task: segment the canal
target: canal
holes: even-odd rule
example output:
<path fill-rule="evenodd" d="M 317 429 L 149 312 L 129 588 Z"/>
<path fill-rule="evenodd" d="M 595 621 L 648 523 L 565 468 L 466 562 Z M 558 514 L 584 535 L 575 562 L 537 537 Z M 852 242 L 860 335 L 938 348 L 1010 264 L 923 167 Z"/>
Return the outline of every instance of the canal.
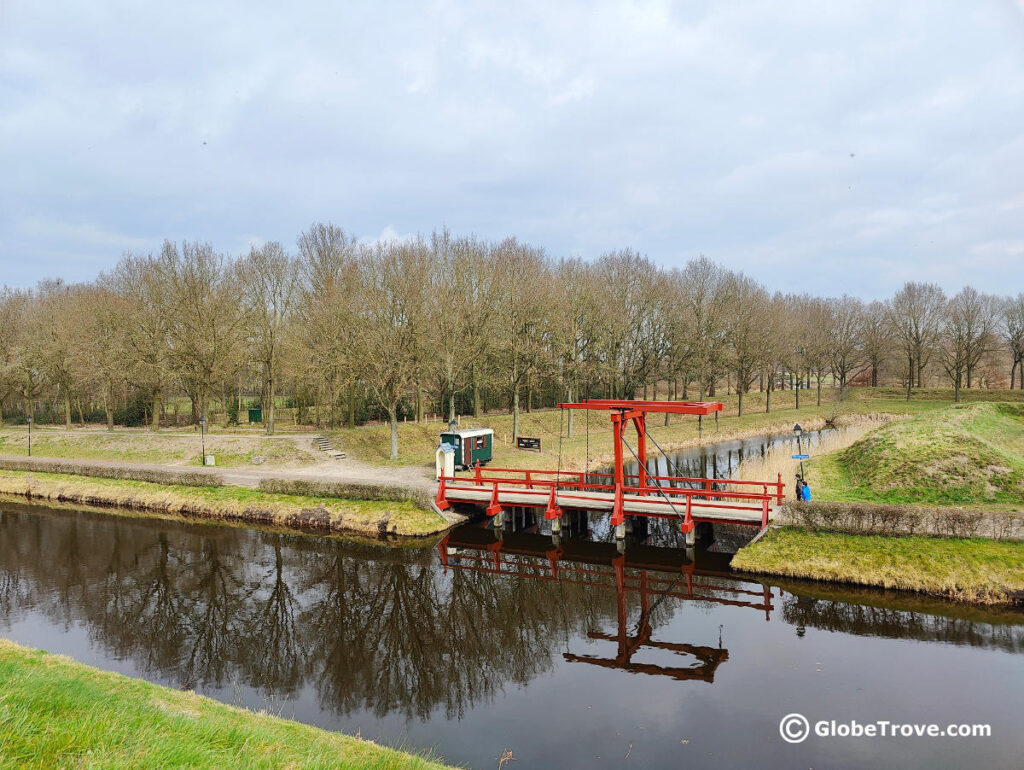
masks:
<path fill-rule="evenodd" d="M 443 546 L 394 547 L 264 530 L 0 503 L 0 635 L 92 665 L 332 729 L 414 749 L 435 750 L 450 763 L 492 769 L 509 749 L 519 768 L 702 767 L 1020 766 L 1020 714 L 1024 712 L 1024 615 L 880 592 L 749 580 L 731 574 L 721 541 L 707 550 L 677 548 L 669 531 L 631 538 L 621 555 L 600 525 L 579 519 L 555 554 L 549 537 L 526 521 L 498 536 L 481 524 L 453 530 Z M 794 711 L 814 721 L 991 724 L 991 738 L 812 737 L 790 745 L 779 736 L 779 720 Z"/>

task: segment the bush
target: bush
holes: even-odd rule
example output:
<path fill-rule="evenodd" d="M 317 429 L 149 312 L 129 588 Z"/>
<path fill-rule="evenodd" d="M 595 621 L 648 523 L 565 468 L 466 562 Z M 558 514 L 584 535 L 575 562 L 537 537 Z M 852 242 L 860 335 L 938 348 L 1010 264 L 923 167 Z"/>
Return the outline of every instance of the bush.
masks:
<path fill-rule="evenodd" d="M 138 469 L 113 466 L 97 465 L 81 462 L 40 458 L 0 458 L 0 469 L 76 475 L 124 480 L 142 481 L 154 483 L 200 487 L 218 487 L 223 485 L 223 475 L 195 470 L 155 469 Z"/>
<path fill-rule="evenodd" d="M 411 502 L 421 509 L 429 510 L 434 499 L 427 491 L 399 486 L 363 483 L 331 482 L 270 478 L 260 479 L 259 490 L 266 493 L 360 500 L 369 500 L 399 502 Z"/>
<path fill-rule="evenodd" d="M 810 502 L 786 501 L 780 510 L 779 523 L 792 524 L 810 531 L 863 535 L 930 535 L 946 537 L 967 538 L 975 537 L 1024 540 L 1024 515 L 1018 513 L 977 511 L 904 505 L 837 502 Z"/>

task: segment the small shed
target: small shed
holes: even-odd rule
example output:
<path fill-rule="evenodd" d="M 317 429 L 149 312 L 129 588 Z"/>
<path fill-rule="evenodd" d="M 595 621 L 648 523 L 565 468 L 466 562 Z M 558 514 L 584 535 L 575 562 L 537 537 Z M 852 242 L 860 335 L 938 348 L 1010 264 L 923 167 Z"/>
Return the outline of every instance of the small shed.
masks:
<path fill-rule="evenodd" d="M 262 408 L 249 408 L 248 411 L 248 419 L 249 423 L 262 423 Z"/>
<path fill-rule="evenodd" d="M 451 430 L 440 434 L 440 442 L 452 445 L 455 449 L 455 466 L 467 469 L 478 463 L 483 466 L 490 462 L 493 457 L 494 431 L 489 428 L 475 428 L 477 429 Z"/>

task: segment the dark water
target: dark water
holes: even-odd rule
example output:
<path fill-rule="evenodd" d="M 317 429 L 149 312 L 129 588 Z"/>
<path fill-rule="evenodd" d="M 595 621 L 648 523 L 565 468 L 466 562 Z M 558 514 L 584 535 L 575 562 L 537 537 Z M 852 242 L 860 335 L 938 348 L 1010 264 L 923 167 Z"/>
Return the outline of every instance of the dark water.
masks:
<path fill-rule="evenodd" d="M 765 457 L 771 450 L 781 447 L 789 447 L 795 455 L 799 447 L 801 453 L 812 454 L 824 436 L 844 429 L 838 428 L 807 431 L 800 437 L 799 444 L 793 433 L 760 435 L 667 452 L 667 457 L 657 454 L 649 458 L 647 463 L 649 471 L 657 475 L 675 475 L 690 478 L 729 478 L 733 476 L 742 462 Z M 625 465 L 626 473 L 635 473 L 638 464 L 634 461 Z M 788 489 L 792 488 L 793 479 L 783 479 Z M 705 431 L 705 436 L 713 436 L 713 427 L 710 432 Z"/>
<path fill-rule="evenodd" d="M 493 769 L 506 748 L 518 759 L 511 768 L 682 767 L 1020 767 L 1024 705 L 1024 616 L 878 593 L 777 586 L 739 579 L 728 572 L 728 553 L 653 546 L 632 540 L 623 555 L 583 520 L 558 549 L 532 526 L 501 535 L 476 525 L 455 530 L 442 548 L 393 549 L 302 535 L 21 506 L 0 504 L 0 635 L 95 665 L 323 726 L 417 748 L 435 748 L 448 762 Z M 792 711 L 816 719 L 992 724 L 989 738 L 811 738 L 796 746 L 781 741 L 778 720 Z"/>

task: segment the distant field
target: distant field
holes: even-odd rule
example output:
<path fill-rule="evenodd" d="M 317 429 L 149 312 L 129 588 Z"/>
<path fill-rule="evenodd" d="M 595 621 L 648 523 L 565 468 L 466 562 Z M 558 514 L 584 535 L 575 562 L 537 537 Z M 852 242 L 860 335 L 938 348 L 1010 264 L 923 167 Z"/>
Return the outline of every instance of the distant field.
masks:
<path fill-rule="evenodd" d="M 837 400 L 838 390 L 824 388 L 821 407 L 815 406 L 815 390 L 801 391 L 801 409 L 796 410 L 793 390 L 771 393 L 771 412 L 765 413 L 765 393 L 749 393 L 744 398 L 744 416 L 738 417 L 736 395 L 711 397 L 726 404 L 716 427 L 714 419 L 705 419 L 703 436 L 699 438 L 696 417 L 672 416 L 668 426 L 660 414 L 649 418 L 650 435 L 666 450 L 761 433 L 790 430 L 796 421 L 809 428 L 820 426 L 826 418 L 848 419 L 867 414 L 916 415 L 944 408 L 952 403 L 952 390 L 930 389 L 915 391 L 911 402 L 905 401 L 905 392 L 896 388 L 852 388 L 843 402 Z M 608 414 L 589 413 L 589 442 L 587 413 L 575 412 L 573 438 L 568 437 L 568 412 L 564 416 L 555 408 L 520 414 L 521 435 L 541 438 L 542 452 L 517 451 L 512 440 L 512 417 L 508 414 L 488 414 L 479 419 L 462 416 L 461 427 L 492 427 L 496 432 L 495 467 L 554 468 L 560 464 L 563 469 L 583 470 L 588 458 L 591 468 L 610 464 L 612 452 Z M 33 454 L 43 457 L 72 458 L 183 465 L 200 465 L 200 435 L 190 428 L 166 429 L 156 433 L 143 429 L 120 429 L 112 433 L 98 428 L 66 430 L 49 426 L 33 430 Z M 257 428 L 215 426 L 207 435 L 207 449 L 217 457 L 217 467 L 240 467 L 260 463 L 266 468 L 308 467 L 324 461 L 311 443 L 312 428 L 305 434 L 290 432 L 268 439 Z M 403 422 L 399 427 L 400 459 L 394 464 L 389 458 L 389 427 L 383 423 L 329 431 L 337 446 L 355 459 L 379 465 L 432 465 L 439 433 L 447 427 L 443 420 L 426 423 Z M 27 431 L 23 425 L 0 428 L 0 454 L 27 455 Z M 1024 391 L 963 390 L 966 403 L 998 400 L 1024 404 Z"/>

